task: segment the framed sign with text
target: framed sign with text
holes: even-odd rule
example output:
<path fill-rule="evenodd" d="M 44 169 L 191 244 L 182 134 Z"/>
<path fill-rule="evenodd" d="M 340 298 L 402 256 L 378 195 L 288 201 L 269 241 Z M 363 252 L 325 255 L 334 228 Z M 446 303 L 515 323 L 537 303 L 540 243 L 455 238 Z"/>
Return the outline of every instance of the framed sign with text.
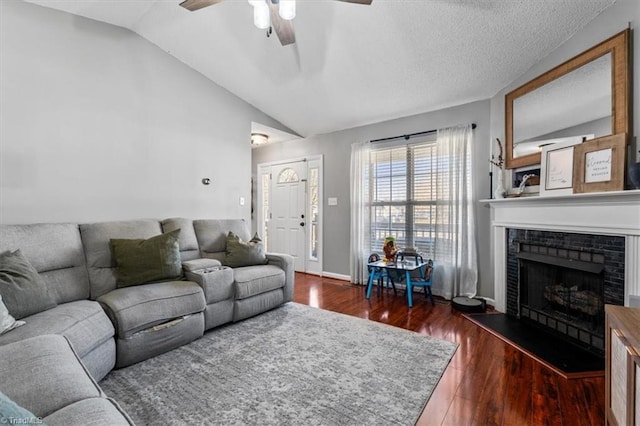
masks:
<path fill-rule="evenodd" d="M 582 137 L 571 137 L 552 144 L 541 144 L 541 165 L 540 196 L 549 196 L 568 195 L 573 193 L 573 176 L 574 148 L 582 142 Z"/>
<path fill-rule="evenodd" d="M 624 178 L 626 147 L 626 134 L 622 133 L 617 135 L 602 137 L 585 142 L 575 147 L 573 160 L 574 164 L 573 187 L 575 193 L 615 191 L 624 190 Z"/>

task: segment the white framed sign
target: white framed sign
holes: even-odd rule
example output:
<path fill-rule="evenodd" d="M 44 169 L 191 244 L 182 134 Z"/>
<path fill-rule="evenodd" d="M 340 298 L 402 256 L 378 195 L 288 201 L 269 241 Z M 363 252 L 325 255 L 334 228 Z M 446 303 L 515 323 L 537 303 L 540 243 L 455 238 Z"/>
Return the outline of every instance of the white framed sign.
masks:
<path fill-rule="evenodd" d="M 573 166 L 574 146 L 579 144 L 583 141 L 581 137 L 569 138 L 563 142 L 543 146 L 541 152 L 541 171 L 540 196 L 549 196 L 568 195 L 573 193 Z"/>

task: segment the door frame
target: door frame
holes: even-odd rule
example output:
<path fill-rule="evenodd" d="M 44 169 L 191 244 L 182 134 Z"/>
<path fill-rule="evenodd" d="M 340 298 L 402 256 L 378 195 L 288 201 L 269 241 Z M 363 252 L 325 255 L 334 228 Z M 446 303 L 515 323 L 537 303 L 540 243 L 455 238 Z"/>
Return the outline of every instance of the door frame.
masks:
<path fill-rule="evenodd" d="M 310 226 L 305 226 L 305 254 L 303 264 L 304 272 L 311 274 L 322 276 L 323 266 L 323 189 L 324 185 L 323 176 L 323 154 L 310 156 L 293 158 L 261 163 L 257 164 L 256 176 L 257 186 L 257 208 L 256 223 L 257 231 L 264 233 L 265 230 L 263 226 L 265 222 L 263 204 L 263 189 L 262 176 L 268 171 L 270 174 L 272 167 L 297 162 L 305 162 L 307 169 L 307 178 L 305 184 L 305 219 L 306 224 L 310 225 L 311 221 L 311 207 L 309 193 L 309 181 L 311 168 L 318 167 L 318 211 L 317 232 L 318 236 L 317 245 L 317 258 L 311 258 L 311 237 Z M 270 176 L 270 184 L 273 177 L 274 176 Z"/>

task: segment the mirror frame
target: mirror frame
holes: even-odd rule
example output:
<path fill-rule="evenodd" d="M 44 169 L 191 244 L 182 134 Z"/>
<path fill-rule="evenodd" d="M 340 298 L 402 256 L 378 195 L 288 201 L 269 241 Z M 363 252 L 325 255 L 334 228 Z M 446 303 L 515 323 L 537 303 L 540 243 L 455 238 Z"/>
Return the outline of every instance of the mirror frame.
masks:
<path fill-rule="evenodd" d="M 630 135 L 630 87 L 629 50 L 630 28 L 621 32 L 537 77 L 505 95 L 505 134 L 506 168 L 510 169 L 537 164 L 541 163 L 541 154 L 537 153 L 513 158 L 513 106 L 516 99 L 554 80 L 559 78 L 584 65 L 608 53 L 612 53 L 612 134 L 625 133 Z"/>

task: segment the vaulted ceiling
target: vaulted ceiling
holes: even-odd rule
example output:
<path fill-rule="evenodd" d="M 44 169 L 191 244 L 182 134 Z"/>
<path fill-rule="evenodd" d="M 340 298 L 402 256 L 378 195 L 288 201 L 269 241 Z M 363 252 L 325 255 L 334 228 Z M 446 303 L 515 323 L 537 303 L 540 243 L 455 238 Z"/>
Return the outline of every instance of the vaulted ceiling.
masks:
<path fill-rule="evenodd" d="M 282 47 L 276 37 L 254 27 L 251 7 L 246 0 L 228 0 L 192 13 L 179 6 L 179 0 L 26 0 L 31 2 L 130 29 L 302 136 L 325 133 L 439 109 L 491 97 L 560 45 L 616 0 L 376 0 L 369 6 L 326 0 L 298 0 L 297 15 L 293 20 L 297 43 Z"/>

